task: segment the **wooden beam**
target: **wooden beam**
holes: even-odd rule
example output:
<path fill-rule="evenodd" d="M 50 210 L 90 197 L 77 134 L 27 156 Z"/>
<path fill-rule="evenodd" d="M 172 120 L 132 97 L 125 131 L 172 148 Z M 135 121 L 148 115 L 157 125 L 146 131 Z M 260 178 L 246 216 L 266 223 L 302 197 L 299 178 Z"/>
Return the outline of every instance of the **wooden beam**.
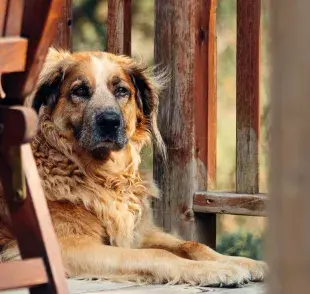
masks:
<path fill-rule="evenodd" d="M 193 208 L 193 195 L 196 191 L 209 189 L 215 181 L 216 135 L 216 44 L 215 19 L 216 1 L 204 0 L 190 0 L 186 1 L 166 0 L 156 0 L 155 27 L 155 64 L 170 68 L 172 78 L 160 101 L 159 118 L 159 126 L 167 147 L 168 160 L 167 164 L 163 163 L 161 156 L 155 152 L 154 161 L 154 176 L 162 192 L 163 198 L 154 203 L 155 216 L 157 224 L 169 231 L 174 231 L 186 239 L 195 239 L 215 247 L 215 215 L 200 214 L 194 215 Z"/>
<path fill-rule="evenodd" d="M 293 1 L 287 0 L 271 0 L 270 4 L 271 10 L 270 16 L 271 28 L 271 64 L 272 72 L 270 84 L 271 88 L 271 158 L 271 183 L 269 215 L 269 247 L 268 253 L 270 269 L 270 275 L 268 279 L 270 287 L 268 292 L 274 294 L 309 293 L 310 261 L 310 235 L 309 231 L 310 217 L 310 199 L 309 195 L 310 187 L 310 126 L 309 101 L 310 85 L 309 81 L 310 71 L 310 36 L 309 32 L 310 22 L 309 14 L 310 8 L 310 1 L 306 0 Z"/>
<path fill-rule="evenodd" d="M 194 197 L 193 208 L 194 212 L 208 213 L 229 214 L 241 215 L 256 216 L 267 216 L 267 203 L 269 198 L 264 194 L 242 194 L 223 192 L 203 191 L 205 192 L 195 192 Z"/>
<path fill-rule="evenodd" d="M 131 0 L 108 0 L 108 13 L 107 36 L 107 51 L 116 54 L 120 54 L 131 55 Z"/>
<path fill-rule="evenodd" d="M 0 263 L 0 291 L 3 291 L 13 289 L 24 288 L 28 287 L 37 286 L 48 282 L 48 281 L 43 261 L 39 258 L 31 259 L 19 261 L 14 261 L 6 263 Z"/>
<path fill-rule="evenodd" d="M 260 0 L 237 0 L 237 85 L 237 106 L 236 153 L 236 187 L 238 193 L 259 193 L 259 159 L 258 155 L 259 145 L 259 109 L 260 65 L 260 15 L 261 11 L 260 6 Z"/>
<path fill-rule="evenodd" d="M 5 73 L 20 72 L 24 70 L 26 65 L 27 44 L 28 44 L 27 40 L 23 38 L 17 37 L 9 37 L 5 38 L 0 38 L 0 57 L 1 55 L 0 64 L 0 73 Z"/>

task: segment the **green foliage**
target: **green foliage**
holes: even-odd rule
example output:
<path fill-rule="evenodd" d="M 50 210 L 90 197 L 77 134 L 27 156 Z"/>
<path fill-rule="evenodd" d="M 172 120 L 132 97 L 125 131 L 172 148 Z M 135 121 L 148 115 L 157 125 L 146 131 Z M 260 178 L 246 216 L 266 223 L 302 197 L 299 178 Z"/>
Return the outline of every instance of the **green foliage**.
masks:
<path fill-rule="evenodd" d="M 263 236 L 256 236 L 248 232 L 240 231 L 232 233 L 225 233 L 220 236 L 217 246 L 217 251 L 223 254 L 234 256 L 242 256 L 260 260 L 264 259 L 263 258 L 262 254 L 263 250 Z"/>

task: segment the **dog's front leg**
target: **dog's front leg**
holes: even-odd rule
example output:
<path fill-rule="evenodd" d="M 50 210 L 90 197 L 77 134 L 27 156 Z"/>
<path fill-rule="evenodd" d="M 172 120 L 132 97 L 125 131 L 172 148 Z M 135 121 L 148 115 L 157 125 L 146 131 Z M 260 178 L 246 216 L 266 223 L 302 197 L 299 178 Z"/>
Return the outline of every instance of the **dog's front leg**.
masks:
<path fill-rule="evenodd" d="M 69 237 L 59 239 L 65 268 L 68 276 L 73 277 L 106 278 L 111 280 L 153 283 L 186 283 L 194 285 L 236 285 L 241 284 L 247 281 L 249 277 L 248 272 L 240 267 L 233 265 L 227 265 L 211 261 L 195 261 L 182 258 L 162 249 L 134 249 L 115 247 L 103 245 L 89 237 L 85 236 L 67 236 Z"/>
<path fill-rule="evenodd" d="M 154 228 L 146 233 L 143 240 L 142 247 L 145 248 L 158 248 L 167 250 L 181 257 L 193 260 L 200 261 L 216 261 L 225 264 L 234 264 L 240 266 L 245 269 L 249 271 L 252 281 L 258 281 L 263 280 L 266 273 L 267 267 L 265 263 L 261 261 L 258 261 L 243 257 L 236 257 L 223 255 L 218 253 L 207 246 L 203 244 L 193 241 L 185 241 L 175 237 L 173 235 L 165 233 L 158 229 Z"/>

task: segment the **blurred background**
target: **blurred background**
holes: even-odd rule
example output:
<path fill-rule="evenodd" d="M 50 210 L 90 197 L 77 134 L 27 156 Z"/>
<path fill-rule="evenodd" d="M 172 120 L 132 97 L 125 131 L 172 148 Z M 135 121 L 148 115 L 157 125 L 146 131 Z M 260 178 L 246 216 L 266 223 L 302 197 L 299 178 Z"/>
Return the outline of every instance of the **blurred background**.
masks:
<path fill-rule="evenodd" d="M 217 19 L 218 77 L 217 76 L 218 92 L 217 155 L 217 183 L 216 190 L 235 191 L 235 180 L 236 120 L 236 0 L 218 0 Z M 217 249 L 221 252 L 232 255 L 239 255 L 262 259 L 264 238 L 266 226 L 266 219 L 258 217 L 251 217 L 218 215 Z M 106 42 L 107 0 L 73 0 L 73 50 L 77 51 L 86 50 L 105 50 Z M 260 163 L 260 188 L 262 193 L 267 192 L 268 178 L 268 131 L 269 127 L 268 78 L 269 71 L 268 50 L 268 34 L 267 30 L 268 24 L 268 0 L 264 0 L 262 4 L 262 29 L 261 44 L 262 48 L 261 63 L 261 106 Z M 153 65 L 154 33 L 154 0 L 132 0 L 132 56 L 143 59 L 149 65 Z M 148 148 L 143 151 L 143 168 L 152 171 L 152 148 Z"/>

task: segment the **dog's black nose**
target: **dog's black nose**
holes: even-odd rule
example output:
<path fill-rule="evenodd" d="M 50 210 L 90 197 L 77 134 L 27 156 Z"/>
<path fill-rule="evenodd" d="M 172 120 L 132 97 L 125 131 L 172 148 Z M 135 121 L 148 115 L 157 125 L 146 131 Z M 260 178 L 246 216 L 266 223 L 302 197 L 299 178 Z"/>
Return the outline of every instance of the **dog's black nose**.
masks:
<path fill-rule="evenodd" d="M 96 119 L 96 123 L 102 135 L 106 135 L 115 133 L 119 128 L 121 126 L 122 120 L 121 115 L 118 111 L 114 110 L 106 110 L 97 115 Z"/>

